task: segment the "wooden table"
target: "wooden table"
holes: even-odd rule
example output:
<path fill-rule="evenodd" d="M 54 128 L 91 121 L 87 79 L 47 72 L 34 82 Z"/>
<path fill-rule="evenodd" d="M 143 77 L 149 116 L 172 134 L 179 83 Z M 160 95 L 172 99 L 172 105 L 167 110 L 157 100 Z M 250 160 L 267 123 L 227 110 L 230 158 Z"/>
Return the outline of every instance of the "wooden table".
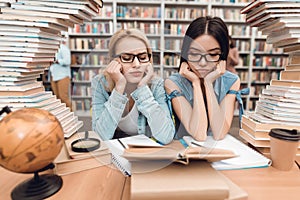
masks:
<path fill-rule="evenodd" d="M 69 175 L 63 176 L 63 186 L 59 192 L 49 198 L 50 200 L 72 199 L 76 200 L 77 199 L 83 200 L 87 199 L 112 200 L 118 200 L 122 199 L 126 200 L 130 198 L 130 178 L 126 178 L 117 170 L 112 166 L 105 166 L 77 173 Z M 287 172 L 277 170 L 272 167 L 266 168 L 221 171 L 225 175 L 247 192 L 249 200 L 271 200 L 281 199 L 296 200 L 300 199 L 300 173 L 299 168 L 295 165 L 292 170 Z M 19 174 L 11 172 L 0 167 L 0 200 L 10 200 L 10 194 L 13 188 L 24 180 L 33 176 L 32 175 L 26 174 Z"/>

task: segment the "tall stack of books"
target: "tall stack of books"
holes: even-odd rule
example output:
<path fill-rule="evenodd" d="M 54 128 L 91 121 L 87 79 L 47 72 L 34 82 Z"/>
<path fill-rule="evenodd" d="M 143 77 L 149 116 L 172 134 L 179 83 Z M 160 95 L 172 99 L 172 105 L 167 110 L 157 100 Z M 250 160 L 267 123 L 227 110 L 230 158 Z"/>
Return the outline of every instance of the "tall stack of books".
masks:
<path fill-rule="evenodd" d="M 0 0 L 0 107 L 9 106 L 13 111 L 26 107 L 33 107 L 47 110 L 56 116 L 62 125 L 66 137 L 68 137 L 77 131 L 83 124 L 73 112 L 68 108 L 50 92 L 45 91 L 43 84 L 36 79 L 49 67 L 51 62 L 54 61 L 55 55 L 59 48 L 60 42 L 62 38 L 62 32 L 68 31 L 68 28 L 73 28 L 75 24 L 81 24 L 85 20 L 91 21 L 92 17 L 97 15 L 102 4 L 102 0 L 46 0 L 42 1 L 36 0 Z"/>
<path fill-rule="evenodd" d="M 242 9 L 241 13 L 246 15 L 246 21 L 250 26 L 258 28 L 267 38 L 266 42 L 274 47 L 281 47 L 283 51 L 289 55 L 289 62 L 280 73 L 280 78 L 271 80 L 270 85 L 263 89 L 260 95 L 254 112 L 248 113 L 242 117 L 241 128 L 239 132 L 240 136 L 263 153 L 268 154 L 270 150 L 270 139 L 268 133 L 273 128 L 297 129 L 300 130 L 300 50 L 300 1 L 296 0 L 257 0 L 252 2 Z M 300 156 L 300 144 L 297 153 Z"/>

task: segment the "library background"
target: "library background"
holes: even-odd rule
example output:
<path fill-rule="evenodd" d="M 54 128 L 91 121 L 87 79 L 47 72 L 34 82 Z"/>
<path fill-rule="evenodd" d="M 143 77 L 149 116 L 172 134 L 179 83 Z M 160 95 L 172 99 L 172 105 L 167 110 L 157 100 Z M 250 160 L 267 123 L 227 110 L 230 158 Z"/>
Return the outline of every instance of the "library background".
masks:
<path fill-rule="evenodd" d="M 243 96 L 244 108 L 250 111 L 255 109 L 255 102 L 259 99 L 259 95 L 264 88 L 269 84 L 271 79 L 278 79 L 280 71 L 287 61 L 288 55 L 282 53 L 282 49 L 272 47 L 272 45 L 266 43 L 266 37 L 255 27 L 250 27 L 245 21 L 245 15 L 239 13 L 250 1 L 250 0 L 155 0 L 150 2 L 146 1 L 111 0 L 103 1 L 103 6 L 98 16 L 93 17 L 92 21 L 86 21 L 80 25 L 76 25 L 66 33 L 72 56 L 72 88 L 71 90 L 73 111 L 80 116 L 89 116 L 91 104 L 91 79 L 105 68 L 109 61 L 107 56 L 109 39 L 114 32 L 122 28 L 137 28 L 143 30 L 147 35 L 150 40 L 153 49 L 155 69 L 157 74 L 165 78 L 178 70 L 179 56 L 182 39 L 189 23 L 195 18 L 208 15 L 221 17 L 226 23 L 229 29 L 229 33 L 236 42 L 240 57 L 238 66 L 235 67 L 241 80 L 241 88 L 250 87 L 250 95 Z M 46 82 L 46 87 L 50 88 L 50 84 Z"/>

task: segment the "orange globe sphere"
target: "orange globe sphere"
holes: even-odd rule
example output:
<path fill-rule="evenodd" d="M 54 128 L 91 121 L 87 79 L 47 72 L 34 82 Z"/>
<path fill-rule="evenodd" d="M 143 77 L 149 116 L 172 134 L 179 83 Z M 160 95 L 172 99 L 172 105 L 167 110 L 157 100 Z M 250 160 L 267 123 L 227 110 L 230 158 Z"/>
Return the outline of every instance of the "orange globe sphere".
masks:
<path fill-rule="evenodd" d="M 61 125 L 55 116 L 48 111 L 36 108 L 24 108 L 7 114 L 0 122 L 0 165 L 11 171 L 21 173 L 31 173 L 41 169 L 52 163 L 52 162 L 57 156 L 59 154 L 64 142 L 64 133 Z"/>

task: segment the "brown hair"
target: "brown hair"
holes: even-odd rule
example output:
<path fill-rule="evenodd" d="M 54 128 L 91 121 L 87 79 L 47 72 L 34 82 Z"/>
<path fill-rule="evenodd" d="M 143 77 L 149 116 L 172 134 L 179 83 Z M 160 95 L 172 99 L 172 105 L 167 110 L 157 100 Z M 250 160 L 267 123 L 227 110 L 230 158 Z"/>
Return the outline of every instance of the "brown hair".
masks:
<path fill-rule="evenodd" d="M 135 38 L 142 41 L 145 45 L 147 49 L 147 52 L 152 55 L 152 50 L 148 39 L 146 35 L 141 31 L 137 29 L 122 29 L 113 34 L 113 35 L 110 40 L 109 45 L 109 57 L 111 62 L 115 57 L 116 56 L 115 52 L 115 48 L 119 41 L 124 38 Z M 112 91 L 114 87 L 114 83 L 108 74 L 104 70 L 104 75 L 108 83 L 108 85 L 106 88 L 106 90 L 110 92 Z M 151 58 L 150 62 L 153 63 L 153 56 L 151 56 Z"/>

